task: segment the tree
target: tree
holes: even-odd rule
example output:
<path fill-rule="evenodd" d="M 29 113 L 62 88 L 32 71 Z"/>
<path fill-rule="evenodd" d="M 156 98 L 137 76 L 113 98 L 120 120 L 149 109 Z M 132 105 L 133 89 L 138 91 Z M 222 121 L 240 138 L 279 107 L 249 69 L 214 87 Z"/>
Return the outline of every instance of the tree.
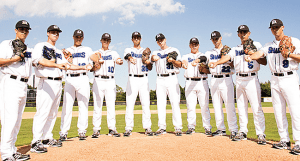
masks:
<path fill-rule="evenodd" d="M 157 100 L 156 94 L 156 90 L 150 90 L 150 100 L 155 101 L 153 100 Z"/>
<path fill-rule="evenodd" d="M 116 97 L 116 101 L 126 101 L 126 92 L 124 92 L 124 91 L 120 86 L 116 85 L 116 92 L 117 90 Z"/>
<path fill-rule="evenodd" d="M 261 89 L 261 97 L 271 97 L 271 88 L 270 81 L 264 83 L 260 83 Z"/>

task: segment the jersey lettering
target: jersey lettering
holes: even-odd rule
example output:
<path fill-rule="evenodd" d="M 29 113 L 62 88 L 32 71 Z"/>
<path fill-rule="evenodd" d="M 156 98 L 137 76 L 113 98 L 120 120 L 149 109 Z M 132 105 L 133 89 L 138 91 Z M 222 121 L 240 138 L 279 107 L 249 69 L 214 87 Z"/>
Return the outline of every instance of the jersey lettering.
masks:
<path fill-rule="evenodd" d="M 142 54 L 136 54 L 133 52 L 131 52 L 131 56 L 133 57 L 140 58 L 142 57 Z"/>
<path fill-rule="evenodd" d="M 194 61 L 196 59 L 188 58 L 188 61 L 189 63 Z"/>
<path fill-rule="evenodd" d="M 62 55 L 58 53 L 56 53 L 56 58 L 58 58 L 62 60 Z"/>
<path fill-rule="evenodd" d="M 217 60 L 221 58 L 221 55 L 215 55 L 211 54 L 210 57 L 211 61 L 212 60 L 216 59 Z"/>
<path fill-rule="evenodd" d="M 168 54 L 162 55 L 160 53 L 156 54 L 162 59 L 167 57 Z"/>
<path fill-rule="evenodd" d="M 73 58 L 80 57 L 85 58 L 85 52 L 81 52 L 83 53 L 76 53 L 72 54 Z"/>
<path fill-rule="evenodd" d="M 235 50 L 236 56 L 238 56 L 245 55 L 245 54 L 244 50 L 239 50 L 241 51 Z"/>
<path fill-rule="evenodd" d="M 79 63 L 78 66 L 85 66 L 87 64 L 85 63 Z"/>
<path fill-rule="evenodd" d="M 112 56 L 110 55 L 108 56 L 102 56 L 103 60 L 112 60 Z"/>
<path fill-rule="evenodd" d="M 279 48 L 275 48 L 269 47 L 268 53 L 280 53 L 280 52 Z"/>

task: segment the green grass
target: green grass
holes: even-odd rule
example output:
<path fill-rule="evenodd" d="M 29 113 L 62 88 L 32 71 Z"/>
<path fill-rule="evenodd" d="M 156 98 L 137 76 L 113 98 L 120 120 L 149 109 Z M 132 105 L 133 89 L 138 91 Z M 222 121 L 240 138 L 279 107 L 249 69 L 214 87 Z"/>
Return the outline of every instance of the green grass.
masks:
<path fill-rule="evenodd" d="M 32 127 L 33 119 L 23 119 L 22 122 L 20 131 L 18 135 L 18 139 L 15 146 L 29 145 L 32 139 Z M 267 140 L 279 141 L 280 139 L 277 131 L 277 127 L 275 119 L 274 114 L 270 113 L 265 114 L 266 124 L 266 130 L 265 132 Z M 134 125 L 133 132 L 144 132 L 144 129 L 142 127 L 142 115 L 137 113 L 134 117 Z M 122 133 L 125 132 L 125 114 L 121 115 L 116 115 L 116 125 L 118 132 Z M 257 138 L 256 133 L 255 135 L 255 130 L 252 112 L 249 116 L 248 130 L 249 130 L 248 134 L 248 138 Z M 77 117 L 73 117 L 71 127 L 69 131 L 68 137 L 74 137 L 78 136 L 77 131 Z M 196 132 L 204 133 L 204 130 L 202 126 L 202 118 L 200 113 L 197 113 L 197 121 Z M 59 138 L 60 125 L 61 119 L 57 118 L 55 126 L 53 130 L 54 138 L 57 139 Z M 101 134 L 107 134 L 108 132 L 106 117 L 106 115 L 102 116 Z M 155 131 L 158 129 L 158 118 L 157 114 L 151 114 L 152 124 L 152 130 Z M 167 114 L 167 131 L 174 131 L 172 120 L 172 114 Z M 87 132 L 87 136 L 91 136 L 93 132 L 92 117 L 89 117 L 89 122 Z M 183 131 L 187 131 L 187 117 L 186 112 L 182 114 L 183 127 Z M 215 119 L 214 114 L 211 114 L 211 125 L 213 126 L 212 131 L 217 130 L 215 124 Z M 289 113 L 287 116 L 289 123 L 289 129 L 290 137 L 292 140 L 291 119 Z M 226 128 L 228 129 L 227 121 L 225 121 Z M 227 115 L 224 113 L 225 120 Z M 230 132 L 228 130 L 227 133 L 229 136 Z"/>
<path fill-rule="evenodd" d="M 26 107 L 24 111 L 25 112 L 36 112 L 36 107 Z M 115 106 L 116 110 L 126 110 L 126 105 L 117 105 Z M 272 107 L 272 102 L 262 102 L 262 107 Z M 141 105 L 137 105 L 133 108 L 136 110 L 142 110 L 142 106 Z M 156 105 L 150 105 L 150 109 L 153 110 L 157 110 L 157 109 Z M 182 109 L 186 109 L 187 108 L 185 104 L 180 104 L 180 108 Z M 78 111 L 78 106 L 74 106 L 73 109 L 73 111 Z M 171 106 L 172 105 L 167 105 L 166 109 L 172 109 Z M 89 111 L 93 111 L 93 106 L 89 106 Z M 211 102 L 209 105 L 209 108 L 213 108 L 213 104 Z M 200 109 L 199 103 L 198 105 L 197 103 L 196 109 Z M 106 111 L 106 106 L 103 106 L 103 111 Z M 60 112 L 62 109 L 62 107 L 60 107 L 59 110 Z M 223 103 L 223 108 L 225 108 L 224 104 Z M 250 107 L 250 104 L 247 105 Z M 235 105 L 236 107 L 236 104 Z"/>

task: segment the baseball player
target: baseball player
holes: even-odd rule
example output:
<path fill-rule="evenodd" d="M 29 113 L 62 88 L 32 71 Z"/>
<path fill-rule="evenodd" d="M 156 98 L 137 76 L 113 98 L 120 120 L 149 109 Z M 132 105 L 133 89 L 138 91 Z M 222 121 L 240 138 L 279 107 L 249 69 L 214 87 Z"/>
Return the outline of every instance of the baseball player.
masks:
<path fill-rule="evenodd" d="M 22 115 L 25 107 L 27 94 L 27 85 L 28 79 L 31 74 L 32 64 L 31 53 L 31 49 L 26 49 L 26 45 L 24 45 L 25 48 L 18 50 L 15 46 L 15 42 L 20 42 L 18 43 L 24 44 L 27 37 L 31 29 L 29 24 L 26 20 L 21 20 L 16 23 L 15 27 L 15 31 L 16 35 L 15 40 L 7 40 L 3 41 L 0 45 L 0 71 L 4 74 L 1 81 L 0 94 L 1 127 L 1 156 L 2 160 L 8 161 L 19 160 L 26 160 L 30 159 L 30 155 L 27 155 L 19 153 L 15 145 L 21 124 L 22 119 Z"/>
<path fill-rule="evenodd" d="M 262 59 L 258 61 L 254 60 L 249 62 L 245 60 L 245 52 L 243 48 L 243 44 L 248 40 L 251 33 L 249 30 L 248 26 L 244 25 L 240 25 L 238 28 L 238 36 L 241 40 L 241 44 L 236 47 L 232 48 L 229 53 L 216 62 L 210 62 L 209 65 L 211 68 L 215 68 L 218 64 L 223 64 L 229 61 L 229 60 L 234 61 L 234 67 L 236 71 L 237 75 L 236 82 L 236 92 L 237 104 L 239 116 L 240 128 L 239 132 L 232 140 L 234 141 L 247 140 L 247 136 L 248 128 L 247 130 L 248 118 L 248 99 L 250 103 L 253 113 L 255 127 L 256 133 L 258 137 L 258 144 L 266 144 L 265 135 L 264 133 L 265 129 L 265 120 L 263 111 L 261 105 L 261 91 L 259 81 L 257 75 L 258 69 L 259 71 L 260 67 L 259 61 L 261 64 L 266 65 L 266 61 L 265 58 L 259 58 Z M 258 49 L 262 47 L 259 42 L 253 42 L 254 46 Z"/>
<path fill-rule="evenodd" d="M 31 143 L 31 152 L 42 153 L 47 152 L 47 149 L 45 147 L 51 146 L 52 147 L 61 147 L 63 143 L 56 141 L 53 137 L 52 131 L 56 120 L 58 110 L 61 97 L 62 83 L 62 79 L 63 73 L 61 69 L 70 69 L 75 70 L 84 69 L 83 67 L 79 67 L 72 64 L 68 64 L 67 61 L 63 55 L 62 51 L 56 48 L 55 45 L 59 37 L 59 33 L 62 32 L 59 27 L 55 25 L 48 26 L 47 33 L 48 38 L 47 42 L 42 42 L 37 44 L 34 48 L 32 54 L 33 64 L 36 66 L 35 71 L 36 76 L 39 77 L 39 83 L 37 87 L 36 109 L 37 111 L 34 117 L 33 122 L 33 139 Z"/>
<path fill-rule="evenodd" d="M 70 127 L 72 119 L 72 115 L 73 105 L 76 97 L 77 97 L 79 109 L 78 123 L 77 123 L 79 138 L 81 141 L 86 139 L 85 133 L 88 126 L 88 105 L 90 94 L 90 90 L 89 79 L 87 74 L 87 70 L 66 70 L 66 81 L 64 91 L 64 98 L 61 119 L 61 123 L 60 140 L 64 142 L 67 138 L 68 131 Z M 92 65 L 92 61 L 90 59 L 90 55 L 94 53 L 91 48 L 82 46 L 82 42 L 84 38 L 84 34 L 82 30 L 78 29 L 74 31 L 73 37 L 74 41 L 74 45 L 69 48 L 67 48 L 65 52 L 70 52 L 72 55 L 72 64 L 76 65 L 91 69 Z"/>
<path fill-rule="evenodd" d="M 238 129 L 236 113 L 235 107 L 234 96 L 234 88 L 232 79 L 232 75 L 235 72 L 231 65 L 233 66 L 232 62 L 227 62 L 219 65 L 214 68 L 210 68 L 210 72 L 212 76 L 211 83 L 211 92 L 212 100 L 214 108 L 217 131 L 213 132 L 212 135 L 217 135 L 226 136 L 226 128 L 224 122 L 224 116 L 222 106 L 223 100 L 226 108 L 227 117 L 230 134 L 230 139 L 234 138 L 237 134 Z M 213 31 L 211 34 L 211 40 L 215 47 L 215 48 L 211 50 L 206 52 L 205 54 L 208 58 L 208 62 L 217 62 L 221 57 L 221 51 L 223 47 L 221 34 L 217 31 Z"/>
<path fill-rule="evenodd" d="M 104 33 L 101 38 L 100 42 L 102 43 L 102 48 L 96 51 L 96 53 L 92 54 L 91 59 L 95 62 L 101 62 L 101 69 L 94 71 L 94 77 L 95 75 L 93 86 L 94 111 L 93 114 L 93 125 L 94 125 L 92 138 L 96 138 L 100 135 L 101 125 L 102 111 L 103 99 L 105 95 L 107 110 L 107 122 L 109 130 L 109 136 L 120 137 L 120 134 L 117 132 L 115 124 L 116 124 L 115 113 L 116 88 L 116 85 L 114 77 L 115 73 L 115 63 L 122 66 L 123 62 L 118 53 L 109 49 L 109 45 L 111 41 L 111 35 L 107 33 Z"/>
<path fill-rule="evenodd" d="M 280 142 L 276 144 L 272 144 L 274 148 L 283 149 L 291 149 L 289 134 L 288 129 L 288 122 L 286 116 L 286 103 L 289 109 L 292 121 L 293 139 L 295 141 L 295 145 L 291 152 L 295 154 L 300 154 L 300 115 L 299 106 L 300 102 L 299 97 L 299 77 L 297 73 L 298 67 L 300 60 L 300 42 L 298 38 L 291 37 L 291 41 L 296 50 L 294 52 L 290 52 L 286 55 L 281 54 L 280 44 L 284 36 L 284 26 L 281 20 L 277 19 L 273 19 L 270 23 L 270 28 L 272 33 L 275 37 L 275 40 L 266 44 L 262 49 L 250 56 L 250 60 L 255 60 L 263 56 L 267 56 L 268 61 L 270 70 L 272 74 L 271 79 L 271 83 L 272 101 L 279 134 L 280 136 Z"/>
<path fill-rule="evenodd" d="M 175 48 L 167 46 L 165 37 L 162 33 L 158 33 L 155 38 L 157 43 L 160 48 L 159 50 L 153 52 L 151 59 L 152 62 L 155 62 L 157 75 L 156 88 L 157 101 L 158 119 L 158 124 L 159 128 L 156 133 L 158 135 L 166 133 L 166 99 L 168 94 L 171 103 L 173 115 L 172 118 L 176 136 L 182 136 L 182 123 L 180 107 L 179 105 L 180 101 L 180 92 L 179 85 L 177 77 L 177 74 L 179 74 L 179 69 L 181 66 L 181 56 L 179 50 Z M 175 51 L 178 55 L 176 59 L 170 58 L 167 61 L 168 54 Z"/>
<path fill-rule="evenodd" d="M 136 98 L 138 94 L 140 98 L 142 106 L 143 112 L 143 116 L 142 120 L 143 124 L 143 128 L 145 129 L 145 134 L 149 136 L 153 136 L 153 133 L 151 129 L 151 124 L 150 101 L 149 87 L 148 78 L 148 71 L 152 69 L 152 64 L 148 58 L 144 64 L 142 60 L 143 53 L 146 49 L 142 48 L 140 44 L 141 40 L 141 34 L 138 32 L 132 32 L 132 41 L 134 46 L 130 48 L 126 48 L 124 52 L 124 58 L 128 63 L 128 71 L 129 75 L 126 90 L 126 113 L 125 118 L 126 124 L 124 136 L 130 136 L 133 129 L 134 123 L 134 114 L 133 114 Z"/>
<path fill-rule="evenodd" d="M 186 79 L 185 92 L 187 109 L 187 113 L 188 129 L 185 134 L 190 134 L 195 133 L 196 119 L 196 113 L 197 97 L 201 108 L 202 120 L 206 135 L 211 135 L 211 130 L 212 126 L 210 124 L 210 113 L 208 105 L 209 105 L 209 89 L 207 80 L 207 76 L 210 72 L 207 66 L 207 59 L 205 55 L 199 51 L 199 40 L 195 37 L 190 39 L 189 46 L 191 49 L 191 53 L 187 54 L 182 57 L 182 66 L 185 70 L 184 76 Z M 199 60 L 200 56 L 203 60 L 200 65 Z"/>

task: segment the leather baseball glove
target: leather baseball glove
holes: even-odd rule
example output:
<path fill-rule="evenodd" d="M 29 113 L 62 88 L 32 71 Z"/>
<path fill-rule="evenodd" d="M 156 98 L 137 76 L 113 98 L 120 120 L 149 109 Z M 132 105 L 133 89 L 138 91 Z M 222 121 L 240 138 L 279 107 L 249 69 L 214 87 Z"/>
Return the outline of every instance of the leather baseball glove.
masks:
<path fill-rule="evenodd" d="M 246 41 L 243 45 L 243 47 L 245 54 L 250 55 L 248 54 L 253 53 L 257 51 L 257 49 L 255 45 L 253 44 L 253 40 L 249 38 L 247 41 L 246 39 Z"/>
<path fill-rule="evenodd" d="M 55 50 L 52 49 L 45 46 L 43 48 L 43 56 L 44 58 L 53 62 L 56 63 L 56 55 Z"/>
<path fill-rule="evenodd" d="M 143 51 L 142 56 L 142 63 L 145 64 L 146 64 L 146 61 L 149 60 L 151 52 L 151 51 L 148 47 Z"/>
<path fill-rule="evenodd" d="M 225 45 L 225 47 L 224 45 L 220 52 L 221 57 L 227 55 L 231 49 L 229 46 Z"/>
<path fill-rule="evenodd" d="M 293 46 L 291 38 L 292 37 L 284 36 L 283 37 L 280 41 L 279 45 L 279 49 L 281 53 L 284 58 L 288 58 L 291 52 L 292 53 L 293 53 L 295 49 L 295 46 Z"/>
<path fill-rule="evenodd" d="M 93 62 L 93 66 L 91 70 L 90 69 L 91 72 L 99 70 L 101 67 L 101 63 L 99 61 L 101 58 L 101 53 L 100 52 L 96 52 L 98 53 L 94 53 L 98 56 L 98 62 L 94 63 L 96 62 Z"/>
<path fill-rule="evenodd" d="M 172 59 L 176 60 L 178 55 L 179 54 L 175 51 L 173 51 L 169 53 L 168 54 L 166 58 L 167 62 L 167 65 L 171 65 L 173 63 L 168 62 L 168 59 L 172 58 Z"/>
<path fill-rule="evenodd" d="M 16 55 L 21 57 L 21 62 L 25 62 L 25 58 L 24 60 L 25 55 L 24 54 L 27 48 L 27 47 L 20 39 L 16 39 L 12 41 L 13 51 L 13 56 L 17 56 Z"/>
<path fill-rule="evenodd" d="M 73 57 L 71 53 L 67 50 L 66 49 L 62 49 L 62 51 L 66 60 L 70 63 L 72 64 L 73 62 Z"/>

